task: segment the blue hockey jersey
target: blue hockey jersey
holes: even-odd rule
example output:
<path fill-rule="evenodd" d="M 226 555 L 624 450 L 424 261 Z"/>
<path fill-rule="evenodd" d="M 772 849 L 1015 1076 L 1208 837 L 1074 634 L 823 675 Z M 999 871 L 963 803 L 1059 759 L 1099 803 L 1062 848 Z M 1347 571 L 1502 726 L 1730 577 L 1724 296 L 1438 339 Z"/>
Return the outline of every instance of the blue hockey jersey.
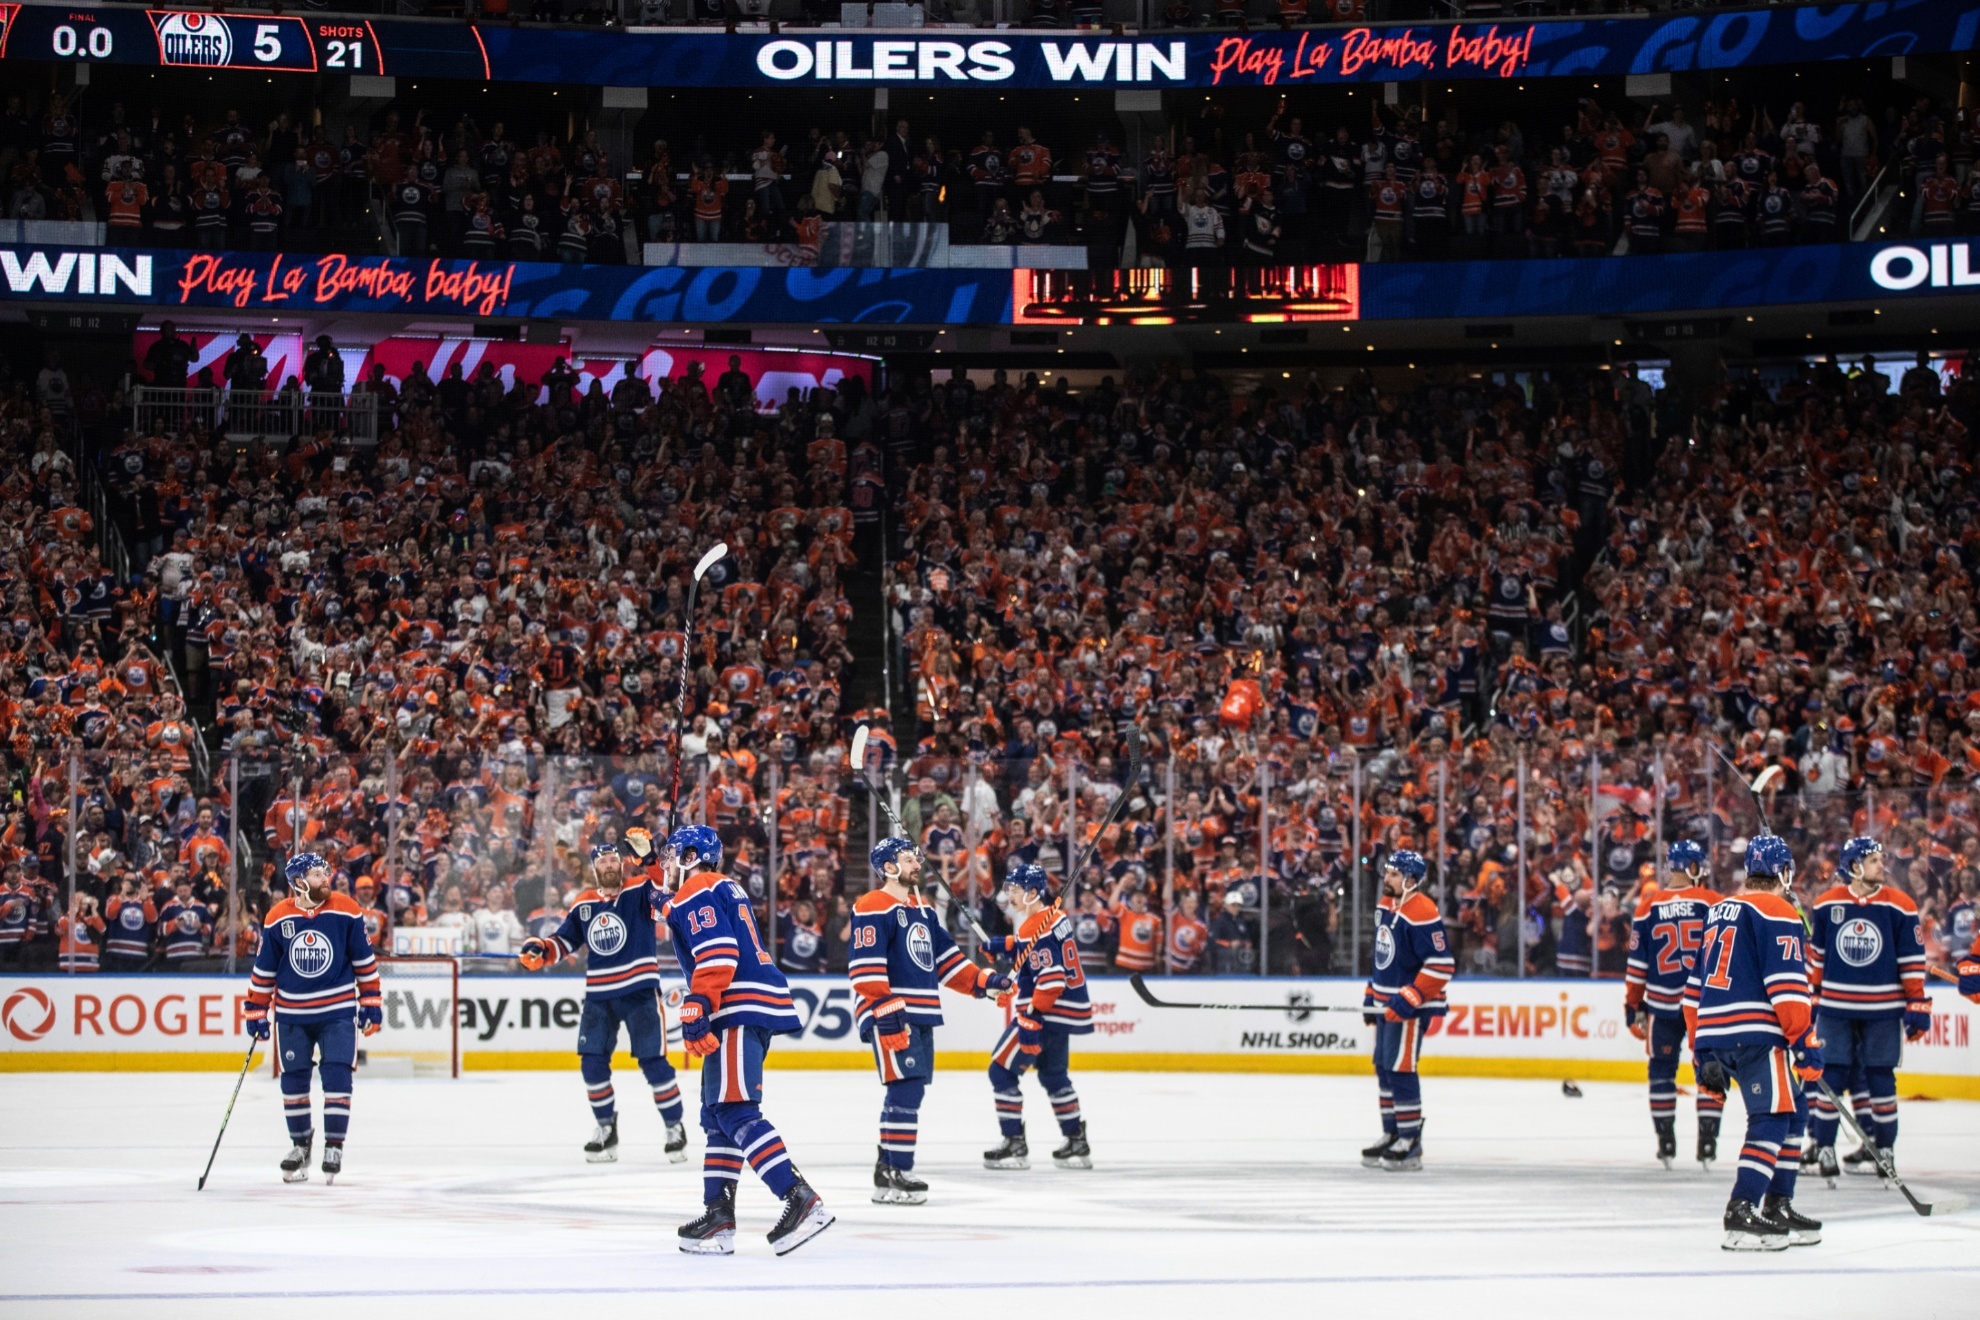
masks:
<path fill-rule="evenodd" d="M 1797 910 L 1782 896 L 1764 893 L 1742 893 L 1712 905 L 1685 993 L 1685 1016 L 1695 1049 L 1728 1048 L 1749 1045 L 1785 1046 L 1794 1043 L 1808 1030 L 1811 1014 L 1811 996 L 1803 950 L 1804 929 Z"/>
<path fill-rule="evenodd" d="M 291 899 L 283 899 L 268 912 L 254 962 L 248 1003 L 266 1008 L 272 1002 L 278 1020 L 294 1022 L 322 1021 L 353 1015 L 357 1005 L 378 1006 L 382 1003 L 378 968 L 357 903 L 347 894 L 333 892 L 321 906 L 307 912 Z"/>
<path fill-rule="evenodd" d="M 583 950 L 586 956 L 586 999 L 608 1000 L 657 989 L 660 981 L 657 924 L 663 902 L 654 885 L 644 878 L 626 883 L 614 897 L 595 889 L 587 889 L 574 900 L 557 930 L 545 937 L 560 959 Z"/>
<path fill-rule="evenodd" d="M 1846 885 L 1833 887 L 1818 898 L 1810 911 L 1807 947 L 1808 977 L 1822 1012 L 1852 1018 L 1898 1018 L 1908 1002 L 1923 1000 L 1926 958 L 1917 906 L 1907 893 L 1886 884 L 1866 898 L 1858 898 Z"/>
<path fill-rule="evenodd" d="M 733 879 L 715 872 L 702 872 L 687 879 L 662 910 L 682 972 L 687 977 L 691 992 L 706 996 L 715 1007 L 709 1021 L 716 1030 L 745 1026 L 761 1026 L 777 1034 L 796 1034 L 804 1028 L 784 977 L 758 935 L 746 893 Z"/>
<path fill-rule="evenodd" d="M 1091 1003 L 1077 948 L 1072 919 L 1055 906 L 1027 917 L 1014 937 L 1005 937 L 1005 951 L 1017 954 L 1015 1004 L 1018 1011 L 1068 1034 L 1089 1034 L 1093 1031 Z"/>
<path fill-rule="evenodd" d="M 1681 1018 L 1684 996 L 1711 907 L 1722 897 L 1711 889 L 1695 886 L 1680 890 L 1662 892 L 1639 903 L 1632 925 L 1626 973 L 1625 1004 L 1631 1007 L 1641 1005 L 1657 1017 Z"/>
<path fill-rule="evenodd" d="M 1446 987 L 1455 970 L 1455 962 L 1436 901 L 1420 891 L 1407 896 L 1400 905 L 1386 895 L 1379 902 L 1373 948 L 1372 974 L 1365 990 L 1365 1002 L 1380 1005 L 1407 986 L 1414 986 L 1422 1001 L 1418 1016 L 1439 1016 L 1447 1011 Z"/>
<path fill-rule="evenodd" d="M 861 896 L 854 905 L 848 972 L 860 1001 L 855 1013 L 860 1039 L 870 1039 L 874 1004 L 898 996 L 910 1021 L 933 1027 L 943 1022 L 938 990 L 944 985 L 959 993 L 981 997 L 984 971 L 965 956 L 927 904 L 912 894 L 906 901 L 879 888 Z"/>

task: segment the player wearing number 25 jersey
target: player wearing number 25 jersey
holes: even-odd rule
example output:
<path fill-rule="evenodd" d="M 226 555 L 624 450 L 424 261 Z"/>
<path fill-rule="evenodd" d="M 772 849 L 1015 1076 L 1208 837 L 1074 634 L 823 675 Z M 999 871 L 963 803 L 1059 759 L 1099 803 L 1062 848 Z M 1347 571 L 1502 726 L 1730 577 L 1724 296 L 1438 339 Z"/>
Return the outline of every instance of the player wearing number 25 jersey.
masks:
<path fill-rule="evenodd" d="M 1685 1044 L 1684 995 L 1711 908 L 1721 896 L 1702 884 L 1706 856 L 1698 842 L 1678 839 L 1667 849 L 1667 864 L 1674 878 L 1690 882 L 1683 888 L 1647 893 L 1639 903 L 1632 926 L 1625 986 L 1625 1016 L 1630 1032 L 1647 1045 L 1650 1112 L 1658 1141 L 1658 1158 L 1670 1169 L 1676 1154 L 1677 1075 Z M 1698 1160 L 1708 1168 L 1715 1155 L 1725 1096 L 1700 1090 L 1697 1100 Z"/>

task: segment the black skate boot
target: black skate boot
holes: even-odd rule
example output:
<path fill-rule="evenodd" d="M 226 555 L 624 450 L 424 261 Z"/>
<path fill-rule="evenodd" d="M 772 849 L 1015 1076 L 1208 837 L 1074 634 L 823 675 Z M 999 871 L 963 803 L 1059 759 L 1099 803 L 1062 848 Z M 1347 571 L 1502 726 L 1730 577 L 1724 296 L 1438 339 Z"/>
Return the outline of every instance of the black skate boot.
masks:
<path fill-rule="evenodd" d="M 1886 1186 L 1890 1185 L 1890 1175 L 1895 1173 L 1895 1158 L 1893 1148 L 1878 1146 L 1872 1158 L 1872 1167 L 1880 1179 L 1880 1183 Z"/>
<path fill-rule="evenodd" d="M 1018 1134 L 1004 1137 L 998 1147 L 983 1153 L 985 1168 L 994 1169 L 1024 1170 L 1029 1168 L 1028 1147 L 1025 1135 L 1022 1128 Z"/>
<path fill-rule="evenodd" d="M 1825 1180 L 1828 1187 L 1833 1188 L 1837 1186 L 1840 1170 L 1835 1150 L 1832 1145 L 1822 1145 L 1814 1148 L 1804 1160 L 1804 1166 L 1812 1165 L 1815 1172 Z"/>
<path fill-rule="evenodd" d="M 835 1219 L 809 1184 L 801 1176 L 784 1197 L 783 1210 L 777 1223 L 767 1236 L 774 1253 L 780 1256 L 788 1253 L 832 1225 Z"/>
<path fill-rule="evenodd" d="M 1666 1170 L 1672 1170 L 1677 1153 L 1677 1140 L 1675 1134 L 1675 1119 L 1670 1116 L 1652 1119 L 1657 1138 L 1657 1157 Z"/>
<path fill-rule="evenodd" d="M 343 1155 L 343 1148 L 341 1144 L 327 1144 L 320 1167 L 327 1184 L 333 1184 L 337 1176 L 342 1173 Z"/>
<path fill-rule="evenodd" d="M 616 1117 L 608 1123 L 599 1123 L 592 1138 L 585 1144 L 584 1151 L 587 1162 L 596 1163 L 615 1162 L 617 1158 L 618 1137 Z"/>
<path fill-rule="evenodd" d="M 677 1232 L 680 1250 L 685 1253 L 731 1255 L 734 1250 L 733 1242 L 736 1225 L 734 1213 L 736 1184 L 725 1183 L 719 1201 L 707 1204 L 701 1216 L 679 1228 Z"/>
<path fill-rule="evenodd" d="M 1091 1169 L 1092 1165 L 1085 1124 L 1082 1119 L 1076 1132 L 1067 1138 L 1066 1143 L 1052 1152 L 1052 1159 L 1057 1167 L 1068 1169 Z"/>
<path fill-rule="evenodd" d="M 313 1133 L 294 1142 L 289 1153 L 281 1162 L 280 1167 L 284 1181 L 288 1183 L 306 1182 L 308 1175 L 308 1167 L 313 1144 Z"/>
<path fill-rule="evenodd" d="M 1856 1150 L 1841 1158 L 1842 1171 L 1847 1174 L 1860 1175 L 1879 1174 L 1873 1144 L 1864 1141 Z"/>
<path fill-rule="evenodd" d="M 1382 1157 L 1396 1138 L 1394 1133 L 1385 1133 L 1375 1144 L 1361 1150 L 1361 1163 L 1364 1168 L 1379 1169 L 1382 1165 Z"/>
<path fill-rule="evenodd" d="M 1412 1137 L 1406 1137 L 1400 1134 L 1393 1138 L 1380 1157 L 1380 1166 L 1385 1172 L 1419 1171 L 1422 1166 L 1420 1133 Z"/>
<path fill-rule="evenodd" d="M 1790 1231 L 1786 1224 L 1770 1219 L 1749 1201 L 1734 1198 L 1727 1206 L 1723 1219 L 1724 1235 L 1721 1249 L 1729 1251 L 1784 1251 L 1790 1244 Z"/>
<path fill-rule="evenodd" d="M 669 1161 L 673 1163 L 686 1162 L 687 1156 L 688 1134 L 684 1123 L 675 1123 L 667 1126 L 664 1150 Z"/>
<path fill-rule="evenodd" d="M 1790 1245 L 1794 1246 L 1815 1245 L 1821 1241 L 1821 1223 L 1796 1211 L 1788 1198 L 1770 1194 L 1765 1197 L 1762 1204 L 1762 1210 L 1766 1218 L 1787 1227 Z"/>
<path fill-rule="evenodd" d="M 909 1172 L 889 1164 L 883 1154 L 877 1158 L 873 1178 L 874 1191 L 871 1200 L 877 1204 L 919 1205 L 925 1203 L 927 1198 L 927 1184 Z"/>
<path fill-rule="evenodd" d="M 1720 1118 L 1713 1116 L 1699 1116 L 1698 1123 L 1696 1158 L 1704 1170 L 1709 1172 L 1717 1157 L 1717 1143 L 1720 1127 Z"/>

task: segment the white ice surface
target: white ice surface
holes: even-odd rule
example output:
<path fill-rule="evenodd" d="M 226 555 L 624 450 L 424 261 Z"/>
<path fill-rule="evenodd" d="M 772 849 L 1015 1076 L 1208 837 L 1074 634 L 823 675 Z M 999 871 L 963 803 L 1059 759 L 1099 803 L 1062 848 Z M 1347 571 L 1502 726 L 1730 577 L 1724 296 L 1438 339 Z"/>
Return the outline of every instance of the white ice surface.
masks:
<path fill-rule="evenodd" d="M 672 1231 L 699 1209 L 699 1132 L 688 1165 L 669 1165 L 637 1074 L 620 1073 L 622 1160 L 590 1167 L 579 1152 L 591 1124 L 576 1069 L 566 1073 L 471 1074 L 459 1081 L 359 1079 L 344 1177 L 284 1186 L 274 1166 L 287 1147 L 274 1081 L 251 1076 L 206 1192 L 193 1189 L 233 1079 L 219 1074 L 0 1074 L 0 1316 L 434 1318 L 451 1316 L 817 1318 L 888 1313 L 1010 1317 L 1021 1314 L 1217 1317 L 1313 1316 L 1592 1317 L 1731 1315 L 1921 1319 L 1980 1316 L 1980 1211 L 1921 1219 L 1873 1179 L 1805 1180 L 1797 1204 L 1828 1223 L 1823 1245 L 1764 1257 L 1720 1252 L 1718 1220 L 1729 1192 L 1742 1115 L 1733 1105 L 1716 1170 L 1659 1168 L 1641 1087 L 1590 1084 L 1573 1100 L 1553 1081 L 1426 1079 L 1426 1169 L 1410 1176 L 1360 1169 L 1356 1153 L 1376 1132 L 1373 1080 L 1335 1077 L 1074 1073 L 1092 1133 L 1094 1170 L 1058 1171 L 1046 1155 L 1058 1139 L 1042 1096 L 1025 1083 L 1035 1164 L 1028 1172 L 986 1172 L 978 1154 L 995 1140 L 989 1092 L 974 1074 L 940 1073 L 922 1113 L 919 1169 L 933 1186 L 925 1207 L 878 1207 L 868 1201 L 880 1090 L 868 1074 L 772 1071 L 764 1107 L 839 1220 L 832 1229 L 781 1261 L 764 1242 L 776 1205 L 746 1174 L 736 1258 L 682 1257 Z M 1918 1193 L 1980 1195 L 1980 1103 L 1906 1103 L 1898 1155 Z M 1684 1101 L 1678 1129 L 1688 1157 L 1693 1119 Z"/>

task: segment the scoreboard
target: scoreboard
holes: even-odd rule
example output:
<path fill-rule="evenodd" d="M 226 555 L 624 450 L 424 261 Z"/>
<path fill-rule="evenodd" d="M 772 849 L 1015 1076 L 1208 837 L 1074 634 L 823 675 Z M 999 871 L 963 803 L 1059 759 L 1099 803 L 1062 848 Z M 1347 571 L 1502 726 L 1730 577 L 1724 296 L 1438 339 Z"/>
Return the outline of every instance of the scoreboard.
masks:
<path fill-rule="evenodd" d="M 424 76 L 486 80 L 489 76 L 488 57 L 478 32 L 472 25 L 410 22 L 390 19 L 324 18 L 274 14 L 225 14 L 174 10 L 0 3 L 0 58 L 146 65 L 157 67 Z"/>

